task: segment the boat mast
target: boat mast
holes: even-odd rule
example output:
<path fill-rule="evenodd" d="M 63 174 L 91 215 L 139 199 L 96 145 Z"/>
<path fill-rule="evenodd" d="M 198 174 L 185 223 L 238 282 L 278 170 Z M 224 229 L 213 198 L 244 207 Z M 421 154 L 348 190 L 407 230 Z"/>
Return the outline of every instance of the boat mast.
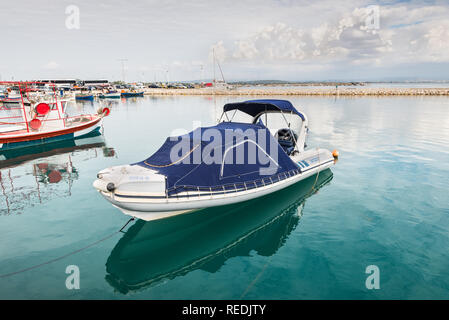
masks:
<path fill-rule="evenodd" d="M 215 87 L 216 80 L 216 76 L 215 61 L 215 48 L 213 48 L 213 82 Z"/>
<path fill-rule="evenodd" d="M 217 63 L 222 79 L 222 80 L 225 84 L 226 81 L 225 81 L 222 69 L 218 59 L 216 59 L 215 52 L 215 48 L 213 48 L 213 60 L 214 78 L 214 86 L 216 82 L 216 65 Z"/>
<path fill-rule="evenodd" d="M 218 60 L 217 59 L 217 64 L 219 68 L 224 84 L 226 82 L 224 78 L 224 76 L 220 65 Z"/>

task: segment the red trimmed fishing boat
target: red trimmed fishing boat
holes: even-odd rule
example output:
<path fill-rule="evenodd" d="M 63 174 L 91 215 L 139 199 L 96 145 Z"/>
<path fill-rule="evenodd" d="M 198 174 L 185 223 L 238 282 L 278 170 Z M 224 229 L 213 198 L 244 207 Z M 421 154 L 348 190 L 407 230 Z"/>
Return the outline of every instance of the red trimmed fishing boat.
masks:
<path fill-rule="evenodd" d="M 67 110 L 67 105 L 71 99 L 73 102 L 73 97 L 67 98 L 58 94 L 56 86 L 52 84 L 53 91 L 49 93 L 35 89 L 45 83 L 33 82 L 0 82 L 0 85 L 7 86 L 14 86 L 19 88 L 20 96 L 20 103 L 13 105 L 0 103 L 0 154 L 4 151 L 56 142 L 59 141 L 79 139 L 91 134 L 96 131 L 100 131 L 103 118 L 110 113 L 109 108 L 103 108 L 94 113 L 89 113 L 79 112 L 75 115 L 68 115 Z"/>

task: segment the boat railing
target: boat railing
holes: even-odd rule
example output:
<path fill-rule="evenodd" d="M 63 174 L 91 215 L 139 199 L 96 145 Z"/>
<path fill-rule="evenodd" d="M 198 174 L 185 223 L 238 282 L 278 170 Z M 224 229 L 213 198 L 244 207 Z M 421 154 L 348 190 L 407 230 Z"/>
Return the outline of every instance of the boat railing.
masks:
<path fill-rule="evenodd" d="M 292 177 L 301 173 L 302 172 L 300 168 L 296 169 L 293 169 L 286 172 L 282 172 L 271 176 L 253 180 L 243 182 L 239 182 L 230 184 L 226 184 L 210 187 L 212 186 L 189 186 L 185 185 L 172 187 L 167 189 L 167 193 L 168 197 L 173 196 L 178 198 L 181 193 L 185 193 L 188 198 L 193 197 L 199 197 L 202 195 L 206 195 L 210 196 L 251 190 L 257 188 L 268 186 L 281 181 Z M 192 191 L 197 193 L 191 193 Z"/>
<path fill-rule="evenodd" d="M 58 117 L 42 119 L 39 119 L 40 123 L 40 127 L 35 129 L 31 127 L 29 131 L 34 131 L 38 132 L 40 131 L 44 131 L 47 125 L 58 121 L 62 123 L 62 127 L 68 128 L 77 125 L 94 120 L 96 118 L 90 114 L 81 114 L 74 116 L 65 116 L 60 118 Z M 12 116 L 0 117 L 0 133 L 3 132 L 2 127 L 9 126 L 22 126 L 24 130 L 28 126 L 30 126 L 30 121 L 24 121 L 22 114 L 17 116 Z M 0 106 L 0 111 L 2 110 Z"/>

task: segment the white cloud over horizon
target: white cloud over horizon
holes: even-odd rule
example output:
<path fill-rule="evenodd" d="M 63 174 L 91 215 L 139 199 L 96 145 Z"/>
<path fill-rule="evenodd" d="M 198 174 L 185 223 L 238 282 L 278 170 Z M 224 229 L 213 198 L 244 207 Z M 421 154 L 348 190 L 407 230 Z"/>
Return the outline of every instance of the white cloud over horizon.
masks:
<path fill-rule="evenodd" d="M 437 7 L 415 8 L 406 12 L 417 19 L 411 22 L 408 18 L 404 7 L 396 8 L 380 7 L 383 27 L 378 30 L 366 28 L 365 23 L 366 16 L 364 8 L 356 8 L 350 13 L 331 23 L 325 22 L 318 26 L 308 29 L 294 28 L 281 22 L 265 27 L 257 34 L 247 38 L 237 40 L 228 48 L 221 40 L 212 46 L 221 61 L 260 60 L 266 62 L 283 63 L 293 61 L 337 61 L 346 60 L 355 64 L 359 64 L 365 62 L 390 63 L 418 61 L 423 62 L 449 62 L 449 7 Z M 434 14 L 444 12 L 445 15 L 436 19 L 432 19 Z"/>
<path fill-rule="evenodd" d="M 96 1 L 79 0 L 71 1 L 58 1 L 44 0 L 39 2 L 25 1 L 6 4 L 0 14 L 0 28 L 7 31 L 3 36 L 4 43 L 8 43 L 8 49 L 0 51 L 0 74 L 3 78 L 28 79 L 45 77 L 96 78 L 121 79 L 121 66 L 119 59 L 126 58 L 126 76 L 128 80 L 193 80 L 212 76 L 212 47 L 228 80 L 251 79 L 326 80 L 334 79 L 375 80 L 401 78 L 449 79 L 449 3 L 442 1 L 344 1 L 337 4 L 333 1 L 273 0 L 252 0 L 233 2 L 199 0 L 187 3 L 170 0 L 161 2 L 151 0 L 128 3 L 124 0 Z M 79 5 L 81 25 L 80 30 L 69 30 L 64 26 L 66 5 Z M 379 6 L 379 29 L 367 28 L 367 6 Z"/>

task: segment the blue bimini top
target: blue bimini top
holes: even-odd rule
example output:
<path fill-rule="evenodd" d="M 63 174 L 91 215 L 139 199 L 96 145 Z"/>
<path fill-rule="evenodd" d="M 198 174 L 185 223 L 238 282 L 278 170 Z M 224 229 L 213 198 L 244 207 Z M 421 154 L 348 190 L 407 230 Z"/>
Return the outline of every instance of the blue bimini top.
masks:
<path fill-rule="evenodd" d="M 270 133 L 268 129 L 262 124 L 254 124 L 223 122 L 215 126 L 198 128 L 185 135 L 168 138 L 158 151 L 147 159 L 136 164 L 156 171 L 161 174 L 166 176 L 166 182 L 167 196 L 187 190 L 218 191 L 234 190 L 240 188 L 248 189 L 269 184 L 300 173 L 300 167 L 294 163 Z"/>
<path fill-rule="evenodd" d="M 233 103 L 229 103 L 224 106 L 223 111 L 225 112 L 237 109 L 254 117 L 264 112 L 275 111 L 285 112 L 297 114 L 302 120 L 306 120 L 305 119 L 304 115 L 299 112 L 289 101 L 285 100 L 265 99 L 259 100 L 251 100 L 243 102 Z"/>

